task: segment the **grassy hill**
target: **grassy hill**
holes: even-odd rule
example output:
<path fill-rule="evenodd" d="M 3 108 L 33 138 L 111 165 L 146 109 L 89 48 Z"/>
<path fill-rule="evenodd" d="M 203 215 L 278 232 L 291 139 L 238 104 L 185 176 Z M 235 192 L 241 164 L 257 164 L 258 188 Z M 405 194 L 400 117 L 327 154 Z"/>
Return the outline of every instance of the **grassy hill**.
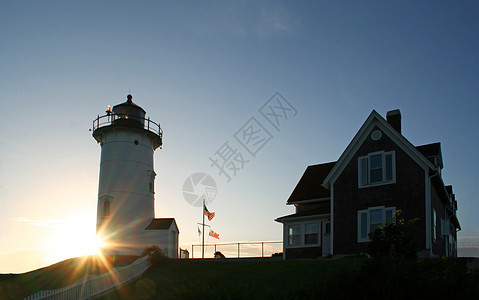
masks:
<path fill-rule="evenodd" d="M 0 299 L 21 299 L 34 293 L 39 290 L 57 289 L 68 285 L 78 280 L 86 274 L 101 274 L 106 272 L 107 268 L 111 268 L 117 266 L 127 265 L 134 261 L 137 257 L 133 256 L 124 256 L 117 258 L 113 257 L 107 260 L 101 260 L 96 256 L 86 256 L 66 260 L 49 266 L 44 268 L 21 274 L 0 274 Z"/>
<path fill-rule="evenodd" d="M 256 260 L 190 260 L 162 261 L 159 265 L 153 266 L 146 272 L 141 279 L 128 285 L 100 299 L 197 299 L 201 298 L 220 299 L 271 299 L 282 298 L 286 299 L 295 298 L 318 298 L 331 278 L 345 272 L 351 272 L 359 269 L 362 264 L 366 259 L 362 257 L 351 257 L 342 259 L 304 260 L 287 261 L 279 260 L 270 260 L 266 261 Z"/>
<path fill-rule="evenodd" d="M 473 299 L 479 295 L 479 271 L 466 269 L 466 259 L 434 259 L 411 261 L 369 260 L 363 256 L 338 259 L 301 260 L 292 261 L 272 260 L 179 260 L 160 259 L 136 281 L 124 286 L 101 298 L 105 300 L 116 299 L 196 299 L 200 298 L 221 299 L 410 299 L 435 298 Z M 101 273 L 105 271 L 103 264 L 94 257 L 87 257 L 67 260 L 48 267 L 31 272 L 17 275 L 0 275 L 0 299 L 20 299 L 40 289 L 55 289 L 67 285 L 81 277 L 86 272 Z M 132 262 L 135 256 L 115 260 L 115 265 L 122 265 Z"/>
<path fill-rule="evenodd" d="M 302 260 L 290 261 L 267 261 L 203 260 L 161 261 L 153 266 L 137 281 L 125 286 L 102 298 L 103 300 L 120 299 L 296 299 L 459 299 L 476 299 L 479 294 L 479 271 L 466 269 L 466 259 L 436 259 L 395 261 L 390 259 L 378 260 L 369 260 L 363 256 L 338 259 Z"/>

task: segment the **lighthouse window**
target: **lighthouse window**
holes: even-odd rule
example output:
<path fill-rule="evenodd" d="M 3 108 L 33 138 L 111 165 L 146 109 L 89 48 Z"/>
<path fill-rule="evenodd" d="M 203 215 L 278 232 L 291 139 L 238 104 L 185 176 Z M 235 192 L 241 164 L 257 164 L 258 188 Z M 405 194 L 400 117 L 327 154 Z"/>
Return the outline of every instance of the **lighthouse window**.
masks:
<path fill-rule="evenodd" d="M 103 218 L 105 218 L 111 215 L 111 204 L 113 197 L 106 195 L 102 195 L 104 196 L 100 196 L 98 200 L 99 206 L 98 205 L 99 215 L 101 211 Z"/>
<path fill-rule="evenodd" d="M 138 139 L 137 141 L 136 139 L 134 142 L 135 145 L 138 145 L 139 143 Z"/>
<path fill-rule="evenodd" d="M 104 213 L 104 217 L 106 217 L 110 215 L 110 201 L 108 200 L 107 199 L 104 203 L 104 210 L 103 208 Z"/>
<path fill-rule="evenodd" d="M 154 182 L 156 174 L 154 171 L 149 171 L 150 180 L 149 181 L 149 192 L 154 193 Z"/>

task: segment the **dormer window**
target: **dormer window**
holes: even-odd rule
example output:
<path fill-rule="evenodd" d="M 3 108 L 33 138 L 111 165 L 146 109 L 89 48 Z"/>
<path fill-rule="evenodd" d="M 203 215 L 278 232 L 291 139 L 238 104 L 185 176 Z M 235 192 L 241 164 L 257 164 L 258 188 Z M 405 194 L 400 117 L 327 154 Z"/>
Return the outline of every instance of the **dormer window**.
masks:
<path fill-rule="evenodd" d="M 365 156 L 359 157 L 358 162 L 358 187 L 364 187 L 385 184 L 391 183 L 395 183 L 395 152 L 393 151 L 387 152 L 381 151 L 377 152 L 371 153 Z"/>

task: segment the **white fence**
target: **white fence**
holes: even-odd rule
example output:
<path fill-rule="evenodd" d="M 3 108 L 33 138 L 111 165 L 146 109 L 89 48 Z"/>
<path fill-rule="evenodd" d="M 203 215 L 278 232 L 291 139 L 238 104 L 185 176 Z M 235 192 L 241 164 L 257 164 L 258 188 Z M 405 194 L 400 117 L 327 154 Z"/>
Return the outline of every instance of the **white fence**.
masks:
<path fill-rule="evenodd" d="M 148 260 L 148 256 L 146 256 L 138 259 L 130 265 L 116 268 L 106 273 L 98 275 L 93 275 L 85 274 L 82 278 L 67 286 L 56 290 L 43 290 L 39 291 L 23 299 L 26 300 L 53 299 L 57 300 L 70 299 L 89 299 L 98 295 L 108 290 L 138 278 L 148 269 L 151 264 Z"/>
<path fill-rule="evenodd" d="M 219 251 L 228 258 L 242 258 L 265 257 L 271 257 L 273 253 L 283 252 L 283 241 L 260 241 L 258 242 L 247 242 L 225 243 L 204 244 L 204 258 L 213 258 L 216 251 Z M 202 245 L 192 245 L 191 258 L 203 258 Z"/>

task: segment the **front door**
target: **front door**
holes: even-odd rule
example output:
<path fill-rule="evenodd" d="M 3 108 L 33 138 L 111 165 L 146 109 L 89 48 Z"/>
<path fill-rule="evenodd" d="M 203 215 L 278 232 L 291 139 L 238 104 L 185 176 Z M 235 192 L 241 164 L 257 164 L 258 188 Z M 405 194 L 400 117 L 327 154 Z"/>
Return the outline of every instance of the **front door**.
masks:
<path fill-rule="evenodd" d="M 331 226 L 330 221 L 323 221 L 322 224 L 322 255 L 325 256 L 331 254 L 330 251 L 330 246 Z"/>

